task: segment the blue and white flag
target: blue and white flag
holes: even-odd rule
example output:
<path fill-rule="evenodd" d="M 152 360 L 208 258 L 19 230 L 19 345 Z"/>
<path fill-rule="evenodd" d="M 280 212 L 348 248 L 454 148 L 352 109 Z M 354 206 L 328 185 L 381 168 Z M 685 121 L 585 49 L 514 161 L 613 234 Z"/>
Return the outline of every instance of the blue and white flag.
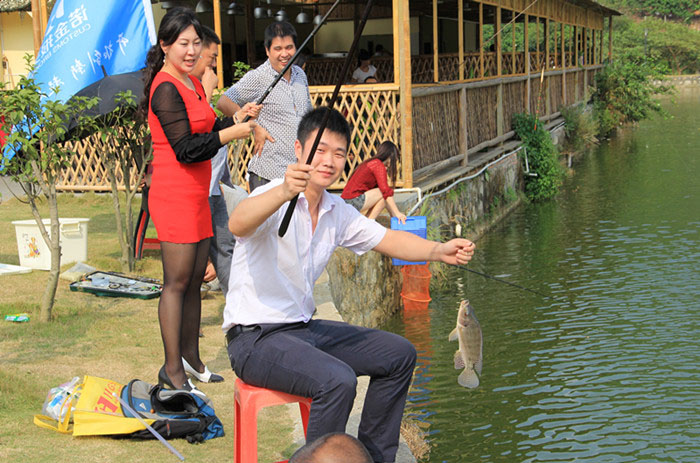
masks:
<path fill-rule="evenodd" d="M 85 87 L 108 75 L 132 72 L 145 67 L 146 54 L 151 46 L 156 43 L 156 34 L 150 0 L 58 0 L 53 8 L 36 62 L 33 77 L 50 99 L 65 101 Z M 53 92 L 56 87 L 60 88 L 58 93 Z"/>

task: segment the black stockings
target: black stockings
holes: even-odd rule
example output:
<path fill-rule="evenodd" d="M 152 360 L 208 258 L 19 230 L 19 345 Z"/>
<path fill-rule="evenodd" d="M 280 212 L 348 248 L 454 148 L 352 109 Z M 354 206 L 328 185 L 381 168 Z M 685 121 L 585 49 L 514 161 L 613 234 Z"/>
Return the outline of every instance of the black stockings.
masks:
<path fill-rule="evenodd" d="M 185 358 L 190 365 L 199 371 L 204 370 L 199 354 L 199 334 L 201 315 L 201 299 L 200 290 L 206 266 L 210 244 L 210 238 L 194 243 L 183 244 L 166 242 L 160 242 L 161 247 L 164 282 L 158 308 L 158 314 L 165 354 L 165 371 L 175 386 L 184 384 L 187 380 L 181 357 Z"/>

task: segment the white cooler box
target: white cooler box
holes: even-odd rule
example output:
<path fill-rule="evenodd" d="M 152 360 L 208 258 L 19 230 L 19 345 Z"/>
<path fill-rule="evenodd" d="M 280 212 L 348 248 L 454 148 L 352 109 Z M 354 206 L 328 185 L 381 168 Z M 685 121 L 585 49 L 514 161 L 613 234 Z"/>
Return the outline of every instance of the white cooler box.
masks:
<path fill-rule="evenodd" d="M 38 270 L 49 270 L 51 265 L 50 247 L 45 243 L 35 219 L 21 220 L 11 222 L 15 226 L 20 265 Z M 69 263 L 87 260 L 87 248 L 88 218 L 59 218 L 60 225 L 61 265 Z M 43 219 L 44 224 L 51 235 L 50 219 Z"/>

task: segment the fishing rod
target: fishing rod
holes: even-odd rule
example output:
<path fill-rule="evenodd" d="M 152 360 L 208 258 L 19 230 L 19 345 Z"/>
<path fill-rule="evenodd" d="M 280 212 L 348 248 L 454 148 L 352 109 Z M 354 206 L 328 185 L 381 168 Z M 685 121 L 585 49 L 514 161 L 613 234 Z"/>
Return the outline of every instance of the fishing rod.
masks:
<path fill-rule="evenodd" d="M 289 70 L 310 40 L 318 31 L 333 11 L 339 4 L 341 0 L 336 0 L 309 35 L 297 49 L 295 53 L 289 61 L 261 96 L 256 102 L 257 105 L 261 105 L 276 85 L 285 74 Z M 251 117 L 247 114 L 242 122 L 247 122 Z"/>
<path fill-rule="evenodd" d="M 351 61 L 353 57 L 366 22 L 373 5 L 374 0 L 368 0 L 353 41 L 344 63 L 343 67 L 333 93 L 327 106 L 330 110 L 325 113 L 310 151 L 306 164 L 311 164 L 322 135 L 327 124 L 332 109 L 338 97 L 342 85 L 348 73 Z M 285 235 L 292 217 L 299 193 L 290 200 L 277 234 L 281 237 Z"/>
<path fill-rule="evenodd" d="M 551 297 L 539 292 L 519 285 L 494 276 L 473 270 L 466 267 L 462 265 L 458 265 L 457 267 L 464 270 L 468 271 L 486 278 L 490 279 L 512 286 L 538 295 L 547 298 Z"/>

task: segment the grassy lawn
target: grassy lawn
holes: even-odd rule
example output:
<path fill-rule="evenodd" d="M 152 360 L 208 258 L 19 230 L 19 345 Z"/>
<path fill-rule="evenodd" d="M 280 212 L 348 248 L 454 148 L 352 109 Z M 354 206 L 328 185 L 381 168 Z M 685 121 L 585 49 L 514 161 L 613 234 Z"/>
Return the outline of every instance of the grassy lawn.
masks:
<path fill-rule="evenodd" d="M 134 377 L 154 383 L 164 358 L 157 316 L 158 299 L 147 300 L 99 297 L 85 293 L 70 292 L 67 281 L 60 279 L 51 323 L 38 323 L 39 302 L 46 283 L 47 272 L 35 270 L 29 274 L 0 277 L 0 416 L 4 425 L 0 428 L 0 461 L 45 462 L 79 462 L 129 461 L 172 462 L 178 459 L 156 441 L 117 440 L 107 437 L 74 437 L 39 428 L 32 423 L 33 414 L 40 413 L 47 391 L 75 376 L 90 375 L 111 379 L 125 384 Z M 231 461 L 233 454 L 233 382 L 235 378 L 228 361 L 224 338 L 220 330 L 224 301 L 222 294 L 208 295 L 202 303 L 202 329 L 205 336 L 199 341 L 202 357 L 212 371 L 222 374 L 226 378 L 223 384 L 203 384 L 199 387 L 211 398 L 218 416 L 224 424 L 226 436 L 198 445 L 190 445 L 183 439 L 170 441 L 189 461 Z M 90 219 L 88 226 L 88 264 L 105 271 L 120 271 L 118 260 L 120 255 L 110 195 L 87 193 L 79 195 L 63 194 L 59 200 L 60 217 L 85 217 Z M 284 406 L 264 409 L 259 418 L 259 456 L 261 462 L 276 461 L 289 457 L 295 449 L 291 435 L 293 424 Z M 30 207 L 14 199 L 5 199 L 0 205 L 0 263 L 19 264 L 13 220 L 31 219 Z M 162 273 L 159 251 L 144 251 L 144 258 L 137 262 L 136 274 L 161 279 Z M 29 323 L 4 322 L 4 315 L 26 311 L 32 317 Z M 155 230 L 149 229 L 149 236 L 155 236 Z M 64 264 L 63 271 L 75 264 Z"/>

